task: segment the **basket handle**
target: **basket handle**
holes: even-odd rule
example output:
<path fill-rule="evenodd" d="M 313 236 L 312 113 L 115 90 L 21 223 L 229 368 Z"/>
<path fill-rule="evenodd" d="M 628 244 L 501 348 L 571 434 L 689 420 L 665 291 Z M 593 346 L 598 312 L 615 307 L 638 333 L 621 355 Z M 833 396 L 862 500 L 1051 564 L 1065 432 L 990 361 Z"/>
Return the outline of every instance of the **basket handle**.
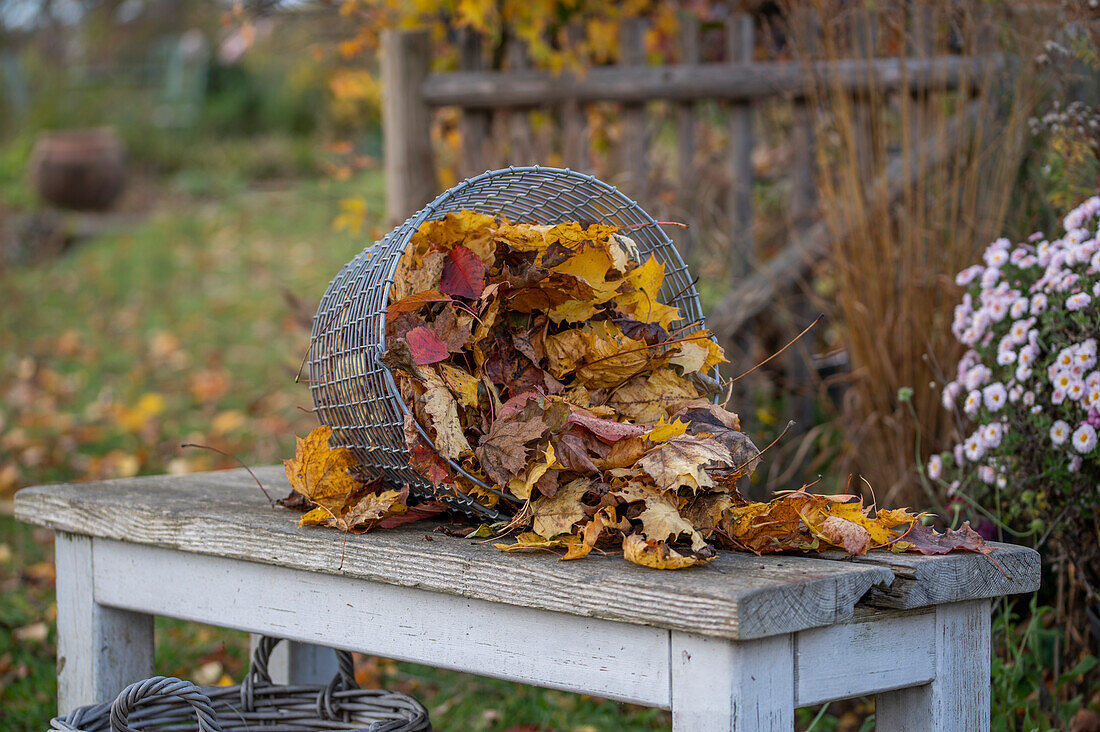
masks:
<path fill-rule="evenodd" d="M 189 703 L 194 711 L 198 721 L 198 732 L 222 732 L 209 698 L 190 682 L 172 677 L 155 676 L 146 680 L 134 683 L 127 687 L 120 693 L 111 706 L 110 715 L 110 732 L 138 732 L 127 724 L 128 717 L 143 701 L 152 697 L 175 697 Z"/>
<path fill-rule="evenodd" d="M 252 652 L 249 671 L 241 685 L 241 700 L 243 708 L 247 710 L 253 710 L 253 691 L 256 686 L 272 684 L 269 669 L 270 652 L 284 639 L 261 635 Z M 333 648 L 337 658 L 338 670 L 329 686 L 339 685 L 345 690 L 359 689 L 354 677 L 354 663 L 350 652 Z"/>

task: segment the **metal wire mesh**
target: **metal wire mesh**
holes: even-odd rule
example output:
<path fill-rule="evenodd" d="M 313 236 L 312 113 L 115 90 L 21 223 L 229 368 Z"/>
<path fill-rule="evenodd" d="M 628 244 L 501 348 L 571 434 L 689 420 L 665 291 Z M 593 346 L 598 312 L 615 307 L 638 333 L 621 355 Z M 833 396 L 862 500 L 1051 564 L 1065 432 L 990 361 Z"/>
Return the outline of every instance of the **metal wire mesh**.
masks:
<path fill-rule="evenodd" d="M 464 181 L 444 193 L 349 262 L 330 283 L 314 318 L 308 362 L 312 396 L 320 422 L 333 428 L 333 442 L 351 449 L 368 477 L 380 476 L 398 485 L 407 483 L 414 498 L 441 498 L 454 507 L 488 518 L 506 518 L 458 492 L 442 494 L 408 466 L 408 453 L 403 433 L 404 414 L 408 411 L 387 368 L 380 361 L 385 348 L 385 321 L 390 287 L 401 256 L 421 224 L 464 209 L 505 217 L 515 223 L 554 224 L 569 221 L 604 223 L 626 228 L 643 257 L 651 254 L 665 266 L 665 282 L 657 298 L 680 309 L 681 325 L 704 324 L 697 293 L 684 263 L 670 239 L 647 212 L 615 188 L 591 176 L 565 169 L 531 166 L 490 171 Z"/>
<path fill-rule="evenodd" d="M 315 730 L 356 730 L 360 732 L 432 732 L 427 710 L 416 700 L 402 693 L 375 689 L 360 689 L 355 681 L 351 655 L 344 651 L 336 651 L 340 670 L 328 685 L 273 685 L 267 670 L 270 652 L 280 639 L 262 637 L 254 650 L 248 675 L 242 684 L 220 687 L 199 687 L 189 682 L 169 677 L 155 677 L 130 685 L 112 702 L 78 708 L 66 716 L 51 719 L 50 732 L 136 732 L 146 730 L 171 730 L 175 732 L 243 732 L 260 729 L 270 732 L 309 732 Z"/>

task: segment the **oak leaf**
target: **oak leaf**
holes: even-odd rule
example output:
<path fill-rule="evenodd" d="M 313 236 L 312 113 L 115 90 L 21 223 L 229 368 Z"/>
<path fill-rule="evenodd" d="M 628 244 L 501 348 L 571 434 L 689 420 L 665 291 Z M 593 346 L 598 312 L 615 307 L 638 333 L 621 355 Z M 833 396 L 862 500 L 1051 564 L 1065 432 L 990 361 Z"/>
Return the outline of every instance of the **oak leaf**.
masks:
<path fill-rule="evenodd" d="M 541 419 L 531 420 L 499 420 L 494 421 L 488 433 L 477 448 L 476 453 L 486 474 L 499 486 L 505 486 L 514 478 L 522 474 L 527 465 L 527 443 L 542 438 L 545 426 Z"/>

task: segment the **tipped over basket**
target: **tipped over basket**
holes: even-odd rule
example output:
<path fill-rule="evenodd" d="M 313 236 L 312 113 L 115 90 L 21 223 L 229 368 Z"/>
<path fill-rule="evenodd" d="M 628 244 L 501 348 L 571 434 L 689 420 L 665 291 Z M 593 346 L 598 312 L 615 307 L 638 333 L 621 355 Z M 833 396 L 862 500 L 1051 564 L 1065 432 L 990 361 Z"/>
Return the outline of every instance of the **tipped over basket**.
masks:
<path fill-rule="evenodd" d="M 339 671 L 328 685 L 280 685 L 271 683 L 268 666 L 271 651 L 281 640 L 265 636 L 260 638 L 253 651 L 249 673 L 242 684 L 217 687 L 200 687 L 181 679 L 159 676 L 131 684 L 112 702 L 82 707 L 51 721 L 50 732 L 137 732 L 141 730 L 172 730 L 176 732 L 244 732 L 248 730 L 270 730 L 282 732 L 309 732 L 315 730 L 342 730 L 362 732 L 432 732 L 427 710 L 416 700 L 402 693 L 375 689 L 360 689 L 355 680 L 351 654 L 336 650 Z"/>
<path fill-rule="evenodd" d="M 407 408 L 387 367 L 381 362 L 385 347 L 385 321 L 390 289 L 401 257 L 421 224 L 464 209 L 505 217 L 514 223 L 553 224 L 570 221 L 606 224 L 628 229 L 641 255 L 652 255 L 665 269 L 664 284 L 657 299 L 679 309 L 682 324 L 704 324 L 696 288 L 671 240 L 648 213 L 617 189 L 589 175 L 563 169 L 532 166 L 490 171 L 465 181 L 447 191 L 345 265 L 329 285 L 314 318 L 308 362 L 312 396 L 319 420 L 333 429 L 332 443 L 352 449 L 366 478 L 380 477 L 397 486 L 408 484 L 413 499 L 441 501 L 472 516 L 493 520 L 509 518 L 498 510 L 484 506 L 462 492 L 439 490 L 410 467 L 403 427 Z"/>

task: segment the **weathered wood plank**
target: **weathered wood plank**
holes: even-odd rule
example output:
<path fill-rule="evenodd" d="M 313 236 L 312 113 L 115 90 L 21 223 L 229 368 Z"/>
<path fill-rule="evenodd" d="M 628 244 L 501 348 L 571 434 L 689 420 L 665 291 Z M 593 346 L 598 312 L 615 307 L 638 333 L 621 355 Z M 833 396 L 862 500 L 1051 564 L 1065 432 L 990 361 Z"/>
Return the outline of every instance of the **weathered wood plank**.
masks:
<path fill-rule="evenodd" d="M 988 599 L 937 606 L 935 613 L 936 618 L 935 633 L 927 640 L 935 649 L 936 677 L 930 683 L 881 694 L 876 697 L 876 728 L 901 732 L 921 732 L 925 730 L 958 730 L 985 732 L 990 729 L 990 606 Z"/>
<path fill-rule="evenodd" d="M 94 539 L 96 552 L 104 558 L 95 571 L 96 601 L 105 604 L 294 640 L 553 688 L 591 693 L 626 702 L 669 708 L 669 630 L 592 619 L 399 586 L 234 559 L 198 555 L 104 539 Z"/>
<path fill-rule="evenodd" d="M 782 635 L 746 642 L 734 643 L 683 632 L 673 632 L 671 644 L 673 732 L 752 732 L 758 730 L 781 731 L 794 729 L 795 690 L 795 670 L 792 635 Z"/>
<path fill-rule="evenodd" d="M 429 75 L 420 87 L 422 100 L 429 105 L 491 108 L 551 104 L 574 100 L 584 103 L 599 102 L 642 103 L 655 100 L 683 101 L 709 99 L 732 101 L 747 101 L 778 96 L 806 96 L 818 84 L 837 84 L 841 90 L 851 91 L 864 88 L 867 83 L 867 62 L 862 60 L 838 60 L 806 65 L 794 62 L 761 62 L 697 66 L 624 66 L 591 68 L 581 77 L 567 73 L 556 75 L 545 71 L 453 72 Z M 982 58 L 942 56 L 930 59 L 905 59 L 906 73 L 902 72 L 902 58 L 876 58 L 872 64 L 875 83 L 885 91 L 898 90 L 904 82 L 910 89 L 933 88 L 953 88 L 963 81 L 976 84 L 981 77 L 978 72 L 992 63 L 999 63 L 999 57 Z"/>
<path fill-rule="evenodd" d="M 559 562 L 549 555 L 507 555 L 474 542 L 431 533 L 429 524 L 346 537 L 328 528 L 298 527 L 293 512 L 269 507 L 246 472 L 237 470 L 179 476 L 164 476 L 30 488 L 17 494 L 17 518 L 77 533 L 406 586 L 517 605 L 732 638 L 756 638 L 842 622 L 852 616 L 856 603 L 874 584 L 891 582 L 894 574 L 886 567 L 802 557 L 762 557 L 726 552 L 702 569 L 669 574 L 632 565 L 615 556 L 591 557 L 579 562 Z M 257 474 L 272 493 L 290 490 L 281 467 L 258 469 Z"/>
<path fill-rule="evenodd" d="M 153 617 L 149 615 L 100 605 L 95 601 L 93 541 L 90 537 L 59 532 L 56 537 L 58 648 L 57 646 L 58 710 L 63 716 L 79 706 L 110 701 L 127 685 L 153 675 L 154 669 Z"/>
<path fill-rule="evenodd" d="M 400 31 L 391 29 L 382 32 L 381 72 L 384 92 L 383 119 L 387 217 L 391 225 L 402 221 L 426 204 L 439 192 L 431 145 L 431 110 L 415 91 L 427 77 L 431 58 L 430 39 L 426 31 Z"/>
<path fill-rule="evenodd" d="M 939 556 L 877 552 L 850 561 L 890 568 L 896 579 L 891 585 L 872 588 L 862 602 L 871 607 L 906 609 L 984 598 L 990 598 L 1037 591 L 1040 584 L 1040 554 L 1029 547 L 991 542 L 995 550 L 990 557 L 975 554 L 955 553 Z"/>
<path fill-rule="evenodd" d="M 803 707 L 834 700 L 871 694 L 930 682 L 935 676 L 935 644 L 931 642 L 935 632 L 936 621 L 934 608 L 911 613 L 860 613 L 848 623 L 802 631 L 795 635 L 796 691 L 796 706 Z M 837 671 L 841 669 L 855 670 L 858 658 L 858 673 Z"/>

